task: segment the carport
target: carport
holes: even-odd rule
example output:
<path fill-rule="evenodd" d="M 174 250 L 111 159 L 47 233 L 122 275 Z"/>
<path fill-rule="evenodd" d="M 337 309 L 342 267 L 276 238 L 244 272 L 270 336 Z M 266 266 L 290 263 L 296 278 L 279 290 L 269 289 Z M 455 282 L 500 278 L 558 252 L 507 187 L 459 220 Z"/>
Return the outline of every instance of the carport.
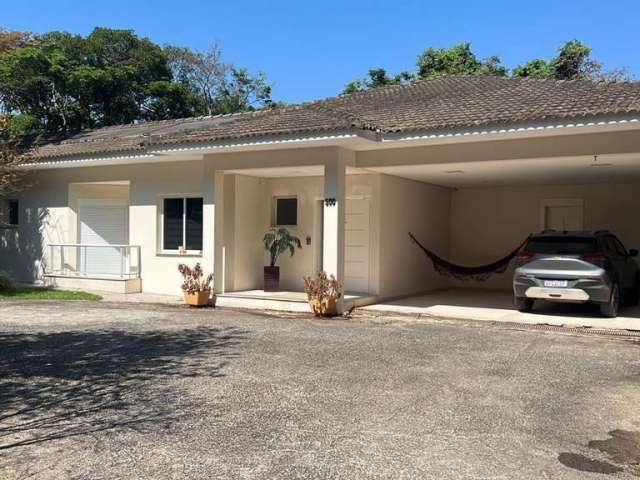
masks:
<path fill-rule="evenodd" d="M 546 229 L 565 230 L 609 230 L 619 237 L 628 249 L 640 247 L 640 136 L 636 129 L 583 134 L 542 133 L 499 141 L 463 142 L 399 149 L 392 153 L 366 152 L 358 157 L 358 166 L 388 175 L 404 178 L 446 189 L 450 195 L 449 214 L 430 224 L 431 230 L 448 231 L 448 242 L 431 245 L 428 232 L 419 237 L 429 249 L 453 263 L 468 266 L 488 264 L 506 256 L 531 233 Z M 521 314 L 513 308 L 511 289 L 513 270 L 511 265 L 506 272 L 493 275 L 484 281 L 463 281 L 445 277 L 431 283 L 418 295 L 399 297 L 365 309 L 369 311 L 380 311 L 440 317 L 501 321 L 520 321 L 593 326 L 594 321 L 612 322 L 599 318 L 597 311 L 586 305 L 545 305 L 539 301 L 533 314 Z M 622 309 L 620 323 L 632 329 L 640 329 L 638 309 Z M 413 265 L 415 269 L 433 270 L 431 263 L 425 256 L 423 263 Z M 417 248 L 408 241 L 406 248 Z M 409 207 L 403 204 L 396 213 Z"/>

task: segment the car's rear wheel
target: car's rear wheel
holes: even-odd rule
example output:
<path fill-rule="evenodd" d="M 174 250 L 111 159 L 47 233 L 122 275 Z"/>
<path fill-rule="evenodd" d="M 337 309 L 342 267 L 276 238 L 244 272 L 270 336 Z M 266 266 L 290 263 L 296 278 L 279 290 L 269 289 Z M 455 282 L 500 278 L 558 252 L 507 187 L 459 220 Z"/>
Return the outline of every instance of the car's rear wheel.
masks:
<path fill-rule="evenodd" d="M 635 281 L 632 286 L 626 293 L 625 299 L 625 303 L 629 306 L 637 306 L 640 301 L 640 280 L 637 275 Z"/>
<path fill-rule="evenodd" d="M 521 312 L 529 312 L 533 308 L 534 300 L 529 298 L 523 297 L 515 297 L 515 305 L 517 310 Z"/>
<path fill-rule="evenodd" d="M 618 285 L 614 283 L 612 290 L 609 302 L 600 304 L 600 310 L 602 315 L 609 318 L 613 318 L 617 317 L 619 308 L 620 300 L 620 294 Z"/>

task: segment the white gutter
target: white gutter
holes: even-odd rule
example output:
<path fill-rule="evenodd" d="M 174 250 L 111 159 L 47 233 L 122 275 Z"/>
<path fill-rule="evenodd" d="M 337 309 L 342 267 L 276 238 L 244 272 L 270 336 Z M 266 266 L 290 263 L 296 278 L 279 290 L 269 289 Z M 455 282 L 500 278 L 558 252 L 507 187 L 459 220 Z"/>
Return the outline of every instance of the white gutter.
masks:
<path fill-rule="evenodd" d="M 303 145 L 312 142 L 331 142 L 355 139 L 360 139 L 372 142 L 372 146 L 376 144 L 388 147 L 392 145 L 435 141 L 442 140 L 461 140 L 476 141 L 480 138 L 489 140 L 493 137 L 501 137 L 519 134 L 544 134 L 559 135 L 567 133 L 588 133 L 594 131 L 618 130 L 630 128 L 640 128 L 640 116 L 618 116 L 594 120 L 572 121 L 565 123 L 550 122 L 533 125 L 507 126 L 473 130 L 464 129 L 427 133 L 376 133 L 365 131 L 357 133 L 336 133 L 329 135 L 317 135 L 301 137 L 288 137 L 276 136 L 253 141 L 226 141 L 192 144 L 149 146 L 139 153 L 64 158 L 41 161 L 25 165 L 22 168 L 37 170 L 43 169 L 125 164 L 134 163 L 149 163 L 178 160 L 167 154 L 178 153 L 211 153 L 234 149 L 248 149 L 272 146 Z"/>
<path fill-rule="evenodd" d="M 173 153 L 196 153 L 200 152 L 204 153 L 239 148 L 261 147 L 279 145 L 305 144 L 311 142 L 318 142 L 339 141 L 357 138 L 363 138 L 356 134 L 334 134 L 332 135 L 318 135 L 306 137 L 273 138 L 253 141 L 237 142 L 230 141 L 222 142 L 168 146 L 159 145 L 154 149 L 152 145 L 139 153 L 106 155 L 89 157 L 56 158 L 23 165 L 23 168 L 33 170 L 94 166 L 118 165 L 134 163 L 148 163 L 168 161 L 177 161 L 174 157 L 167 156 Z"/>
<path fill-rule="evenodd" d="M 380 142 L 387 143 L 409 142 L 419 140 L 428 140 L 453 138 L 476 137 L 491 135 L 498 135 L 524 133 L 534 133 L 539 132 L 563 134 L 567 130 L 580 129 L 590 130 L 596 127 L 621 127 L 628 126 L 632 128 L 640 128 L 640 118 L 636 117 L 620 117 L 614 119 L 595 121 L 574 121 L 566 123 L 550 123 L 534 125 L 526 125 L 510 127 L 493 127 L 489 129 L 448 131 L 433 133 L 417 133 L 410 134 L 402 133 L 381 134 Z"/>

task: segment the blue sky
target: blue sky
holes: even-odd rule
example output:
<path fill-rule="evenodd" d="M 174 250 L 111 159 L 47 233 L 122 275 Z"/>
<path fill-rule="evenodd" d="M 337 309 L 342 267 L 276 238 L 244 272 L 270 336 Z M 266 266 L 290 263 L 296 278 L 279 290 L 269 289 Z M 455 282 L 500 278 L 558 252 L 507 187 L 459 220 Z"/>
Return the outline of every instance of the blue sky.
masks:
<path fill-rule="evenodd" d="M 577 38 L 593 47 L 593 56 L 604 63 L 606 68 L 626 66 L 635 77 L 640 77 L 640 43 L 637 36 L 640 2 L 627 0 L 611 1 L 565 0 L 525 2 L 505 1 L 333 1 L 252 1 L 156 0 L 152 1 L 112 0 L 97 2 L 85 0 L 23 0 L 4 4 L 0 13 L 0 27 L 42 32 L 56 29 L 85 34 L 96 26 L 130 28 L 160 44 L 169 43 L 203 49 L 217 39 L 228 60 L 252 70 L 263 70 L 274 85 L 274 99 L 296 102 L 334 95 L 350 80 L 364 76 L 369 68 L 381 66 L 393 73 L 405 69 L 412 70 L 418 54 L 427 46 L 444 47 L 460 41 L 470 41 L 475 52 L 482 57 L 497 54 L 509 68 L 533 57 L 552 57 L 558 46 L 568 39 Z"/>

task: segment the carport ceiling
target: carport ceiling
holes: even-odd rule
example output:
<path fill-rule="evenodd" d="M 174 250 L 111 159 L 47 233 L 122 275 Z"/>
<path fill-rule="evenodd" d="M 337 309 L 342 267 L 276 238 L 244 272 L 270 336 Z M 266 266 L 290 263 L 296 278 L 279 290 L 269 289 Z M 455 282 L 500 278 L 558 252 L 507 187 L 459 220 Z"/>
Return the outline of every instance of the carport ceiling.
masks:
<path fill-rule="evenodd" d="M 324 176 L 324 167 L 321 165 L 313 165 L 309 166 L 285 167 L 246 169 L 228 170 L 224 173 L 252 176 L 254 177 L 269 178 L 305 177 Z M 350 167 L 347 167 L 346 172 L 348 175 L 361 174 L 366 174 L 368 172 Z"/>
<path fill-rule="evenodd" d="M 594 160 L 594 156 L 542 158 L 473 162 L 449 162 L 445 163 L 398 166 L 369 167 L 368 170 L 453 188 L 495 186 L 513 186 L 547 184 L 551 185 L 601 183 L 613 181 L 640 181 L 640 153 L 637 154 L 603 155 Z"/>

